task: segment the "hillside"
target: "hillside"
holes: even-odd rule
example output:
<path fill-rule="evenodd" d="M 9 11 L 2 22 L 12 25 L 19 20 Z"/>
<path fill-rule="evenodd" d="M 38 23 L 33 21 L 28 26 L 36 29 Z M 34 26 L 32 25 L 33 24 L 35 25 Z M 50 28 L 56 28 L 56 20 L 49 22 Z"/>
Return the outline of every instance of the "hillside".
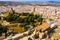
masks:
<path fill-rule="evenodd" d="M 9 5 L 13 6 L 20 5 L 38 5 L 36 4 L 41 5 L 49 6 L 47 5 L 52 6 L 57 6 L 55 5 L 60 6 L 60 2 L 52 1 L 43 2 L 37 1 L 30 1 L 22 2 L 18 2 L 6 1 L 0 1 L 0 4 L 3 5 Z"/>

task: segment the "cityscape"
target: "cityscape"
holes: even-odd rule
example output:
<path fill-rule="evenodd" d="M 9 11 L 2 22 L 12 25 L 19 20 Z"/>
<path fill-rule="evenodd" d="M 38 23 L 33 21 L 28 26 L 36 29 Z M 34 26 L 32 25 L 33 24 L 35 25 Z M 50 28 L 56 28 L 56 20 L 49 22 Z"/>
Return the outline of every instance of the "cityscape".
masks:
<path fill-rule="evenodd" d="M 59 2 L 57 1 L 51 1 L 49 0 L 49 3 L 48 1 L 46 2 L 42 2 L 38 1 L 40 2 L 36 1 L 27 1 L 27 0 L 24 2 L 18 2 L 17 0 L 17 2 L 13 0 L 14 1 L 9 1 L 5 0 L 7 1 L 0 1 L 0 40 L 60 40 L 60 0 Z"/>

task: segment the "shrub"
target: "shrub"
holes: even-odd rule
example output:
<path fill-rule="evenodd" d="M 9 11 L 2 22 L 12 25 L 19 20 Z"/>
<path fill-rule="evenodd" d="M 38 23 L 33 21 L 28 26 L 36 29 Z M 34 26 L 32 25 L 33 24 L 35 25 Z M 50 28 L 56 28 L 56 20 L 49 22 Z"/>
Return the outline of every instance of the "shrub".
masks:
<path fill-rule="evenodd" d="M 31 35 L 31 32 L 29 32 L 28 35 Z"/>
<path fill-rule="evenodd" d="M 28 40 L 32 40 L 29 36 Z"/>
<path fill-rule="evenodd" d="M 39 38 L 39 34 L 35 34 L 34 37 L 35 39 Z"/>
<path fill-rule="evenodd" d="M 24 36 L 28 36 L 28 34 L 23 34 Z"/>

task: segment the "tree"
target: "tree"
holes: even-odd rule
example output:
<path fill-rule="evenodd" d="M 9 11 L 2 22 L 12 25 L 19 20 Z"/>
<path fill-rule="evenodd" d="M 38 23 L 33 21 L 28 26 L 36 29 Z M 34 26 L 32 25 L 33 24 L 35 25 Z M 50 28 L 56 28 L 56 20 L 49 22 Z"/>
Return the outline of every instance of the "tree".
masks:
<path fill-rule="evenodd" d="M 0 34 L 5 33 L 7 32 L 8 28 L 7 27 L 3 27 L 0 23 Z"/>
<path fill-rule="evenodd" d="M 1 35 L 3 28 L 2 30 L 2 25 L 0 23 L 0 33 Z"/>
<path fill-rule="evenodd" d="M 28 40 L 32 40 L 29 36 Z"/>
<path fill-rule="evenodd" d="M 1 21 L 1 17 L 0 15 L 0 19 Z"/>
<path fill-rule="evenodd" d="M 24 19 L 20 17 L 16 19 L 16 22 L 21 23 L 25 22 L 24 21 Z"/>
<path fill-rule="evenodd" d="M 34 37 L 35 39 L 39 38 L 39 34 L 35 34 Z"/>
<path fill-rule="evenodd" d="M 40 21 L 42 25 L 43 18 L 40 16 L 39 15 L 37 19 L 39 23 Z"/>
<path fill-rule="evenodd" d="M 11 22 L 15 21 L 18 17 L 18 15 L 16 14 L 11 14 L 9 15 L 5 18 L 5 19 L 10 22 Z"/>

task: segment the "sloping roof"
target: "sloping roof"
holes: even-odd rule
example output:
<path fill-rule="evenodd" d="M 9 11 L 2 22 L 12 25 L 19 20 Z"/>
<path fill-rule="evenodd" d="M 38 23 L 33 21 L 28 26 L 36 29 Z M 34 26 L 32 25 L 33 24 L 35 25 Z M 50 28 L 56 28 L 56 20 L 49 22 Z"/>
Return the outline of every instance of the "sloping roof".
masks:
<path fill-rule="evenodd" d="M 38 30 L 42 29 L 42 31 L 43 31 L 49 28 L 49 24 L 47 23 L 43 23 L 43 24 L 37 27 L 36 26 L 36 30 Z"/>

